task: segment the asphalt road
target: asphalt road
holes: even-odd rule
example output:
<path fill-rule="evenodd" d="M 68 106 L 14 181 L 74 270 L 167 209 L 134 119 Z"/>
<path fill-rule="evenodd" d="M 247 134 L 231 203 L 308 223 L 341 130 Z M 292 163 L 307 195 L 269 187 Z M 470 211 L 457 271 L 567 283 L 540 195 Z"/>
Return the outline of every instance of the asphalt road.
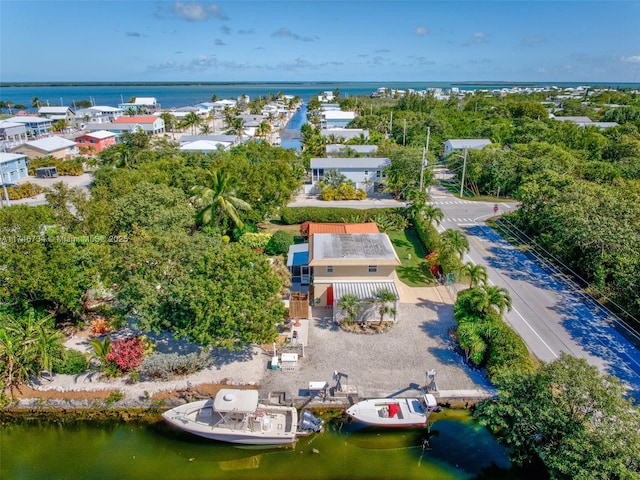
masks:
<path fill-rule="evenodd" d="M 563 352 L 585 359 L 603 372 L 616 376 L 628 385 L 633 396 L 640 401 L 640 351 L 615 328 L 616 320 L 609 312 L 578 291 L 575 286 L 544 262 L 511 246 L 485 224 L 485 220 L 494 215 L 494 203 L 460 200 L 442 187 L 430 187 L 431 203 L 441 209 L 445 216 L 439 229 L 455 228 L 464 232 L 469 239 L 470 251 L 464 260 L 486 266 L 490 283 L 507 289 L 512 297 L 513 309 L 505 315 L 505 319 L 523 339 L 532 353 L 544 362 L 553 361 Z M 518 205 L 514 203 L 498 203 L 499 214 L 515 209 Z"/>

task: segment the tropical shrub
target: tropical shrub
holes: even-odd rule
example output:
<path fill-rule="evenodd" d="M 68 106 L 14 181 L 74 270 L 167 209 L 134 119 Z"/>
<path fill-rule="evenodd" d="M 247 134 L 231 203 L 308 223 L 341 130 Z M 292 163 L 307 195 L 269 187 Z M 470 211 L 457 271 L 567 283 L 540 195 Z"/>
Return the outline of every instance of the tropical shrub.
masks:
<path fill-rule="evenodd" d="M 144 346 L 143 339 L 139 337 L 129 337 L 122 339 L 118 339 L 112 342 L 110 350 L 106 357 L 108 361 L 116 365 L 119 371 L 125 373 L 137 369 L 142 363 L 144 359 Z"/>
<path fill-rule="evenodd" d="M 251 232 L 247 232 L 240 237 L 238 241 L 239 243 L 248 247 L 252 249 L 265 249 L 273 234 L 265 232 L 255 233 Z"/>
<path fill-rule="evenodd" d="M 62 356 L 64 349 L 62 343 L 63 335 L 55 329 L 52 314 L 42 317 L 32 310 L 20 316 L 9 315 L 4 312 L 0 313 L 0 381 L 8 386 L 15 385 L 28 381 L 31 377 L 40 375 L 42 371 L 52 371 L 56 361 Z"/>
<path fill-rule="evenodd" d="M 78 157 L 68 160 L 63 160 L 48 156 L 33 159 L 29 161 L 28 171 L 29 175 L 35 176 L 35 169 L 43 167 L 56 167 L 58 174 L 61 175 L 78 176 L 84 174 L 83 165 L 84 158 Z"/>
<path fill-rule="evenodd" d="M 353 184 L 347 183 L 342 183 L 336 188 L 328 186 L 324 187 L 319 198 L 324 201 L 343 200 L 362 200 L 368 196 L 364 190 L 356 188 Z"/>
<path fill-rule="evenodd" d="M 295 243 L 294 236 L 290 232 L 282 230 L 277 230 L 272 236 L 268 242 L 265 248 L 266 252 L 273 255 L 287 254 L 289 247 Z"/>
<path fill-rule="evenodd" d="M 167 380 L 180 375 L 187 375 L 201 370 L 211 365 L 212 361 L 212 356 L 209 350 L 200 350 L 200 351 L 182 355 L 175 353 L 165 354 L 159 353 L 155 353 L 144 359 L 139 371 L 142 376 L 151 379 Z"/>
<path fill-rule="evenodd" d="M 321 207 L 283 207 L 280 212 L 280 220 L 287 225 L 300 224 L 307 221 L 322 223 L 337 223 L 342 222 L 355 223 L 371 221 L 375 217 L 382 215 L 390 215 L 395 213 L 403 215 L 406 210 L 403 208 L 365 209 L 345 208 L 331 207 L 327 208 Z"/>
<path fill-rule="evenodd" d="M 89 363 L 85 354 L 73 349 L 65 349 L 65 350 L 60 361 L 55 363 L 53 369 L 53 373 L 61 374 L 76 375 L 86 371 Z"/>
<path fill-rule="evenodd" d="M 500 322 L 494 326 L 495 330 L 490 342 L 487 357 L 486 369 L 489 378 L 495 379 L 505 371 L 516 372 L 523 374 L 534 372 L 535 366 L 524 342 L 518 334 L 503 322 Z"/>
<path fill-rule="evenodd" d="M 10 200 L 16 200 L 33 197 L 38 194 L 42 193 L 43 189 L 40 185 L 33 184 L 29 182 L 20 184 L 15 187 L 8 187 L 7 191 Z M 0 196 L 4 197 L 4 192 L 0 190 Z"/>

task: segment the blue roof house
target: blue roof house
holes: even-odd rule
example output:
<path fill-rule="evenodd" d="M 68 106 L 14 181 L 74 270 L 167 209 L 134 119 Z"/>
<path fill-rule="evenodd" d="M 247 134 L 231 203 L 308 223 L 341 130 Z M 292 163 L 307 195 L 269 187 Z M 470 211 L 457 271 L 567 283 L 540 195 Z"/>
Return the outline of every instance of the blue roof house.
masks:
<path fill-rule="evenodd" d="M 27 177 L 28 173 L 26 162 L 26 155 L 0 152 L 0 184 L 8 184 Z"/>

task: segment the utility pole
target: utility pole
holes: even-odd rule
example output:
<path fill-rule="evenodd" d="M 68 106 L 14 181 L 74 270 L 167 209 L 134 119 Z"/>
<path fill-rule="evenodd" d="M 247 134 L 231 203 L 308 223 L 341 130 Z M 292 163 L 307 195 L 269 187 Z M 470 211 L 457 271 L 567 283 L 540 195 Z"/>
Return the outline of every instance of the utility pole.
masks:
<path fill-rule="evenodd" d="M 389 139 L 392 135 L 392 127 L 393 115 L 393 111 L 391 111 L 390 116 L 389 133 Z"/>
<path fill-rule="evenodd" d="M 464 184 L 466 169 L 467 156 L 468 148 L 465 148 L 464 153 L 464 158 L 462 176 L 461 180 L 460 197 L 462 200 L 463 196 L 463 192 Z"/>
<path fill-rule="evenodd" d="M 406 146 L 406 117 L 404 120 L 403 137 L 403 146 Z"/>
<path fill-rule="evenodd" d="M 2 182 L 2 186 L 4 191 L 6 202 L 6 206 L 10 206 L 11 205 L 7 189 L 7 187 L 4 180 L 4 175 L 2 169 L 2 165 L 0 162 L 0 182 Z M 4 203 L 3 201 L 3 205 L 4 207 Z"/>
<path fill-rule="evenodd" d="M 429 142 L 430 134 L 430 127 L 427 127 L 427 136 L 425 148 L 424 147 L 423 153 L 421 169 L 420 180 L 420 189 L 421 193 L 423 191 L 424 175 L 424 171 L 426 166 Z"/>

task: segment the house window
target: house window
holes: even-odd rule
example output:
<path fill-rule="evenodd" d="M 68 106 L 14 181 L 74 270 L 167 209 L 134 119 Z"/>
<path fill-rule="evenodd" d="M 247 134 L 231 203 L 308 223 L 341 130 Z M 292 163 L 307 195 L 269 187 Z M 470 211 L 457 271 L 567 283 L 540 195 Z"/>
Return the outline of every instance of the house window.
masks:
<path fill-rule="evenodd" d="M 368 265 L 368 272 L 371 273 L 377 273 L 378 269 L 377 270 L 377 266 L 373 265 L 374 266 L 370 265 L 369 267 Z"/>
<path fill-rule="evenodd" d="M 376 178 L 381 178 L 382 172 L 379 170 L 377 170 L 376 173 Z"/>
<path fill-rule="evenodd" d="M 366 170 L 364 172 L 365 177 L 368 177 L 369 176 L 369 172 L 370 171 Z"/>
<path fill-rule="evenodd" d="M 327 266 L 326 269 L 326 273 L 333 273 L 333 266 Z"/>

